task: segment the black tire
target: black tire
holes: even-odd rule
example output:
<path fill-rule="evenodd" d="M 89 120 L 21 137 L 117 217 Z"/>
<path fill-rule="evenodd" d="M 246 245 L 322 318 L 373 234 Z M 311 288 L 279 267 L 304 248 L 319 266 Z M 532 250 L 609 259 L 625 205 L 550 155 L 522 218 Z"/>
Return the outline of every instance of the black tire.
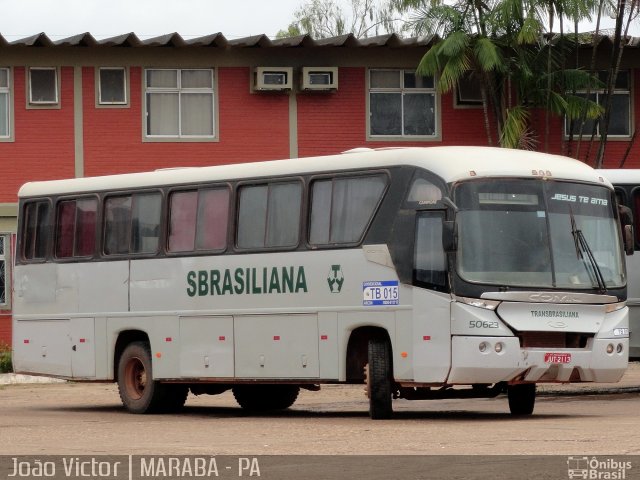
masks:
<path fill-rule="evenodd" d="M 126 409 L 130 412 L 136 414 L 174 412 L 182 408 L 186 400 L 188 392 L 187 386 L 181 385 L 166 385 L 153 380 L 152 364 L 150 347 L 147 342 L 137 341 L 130 344 L 125 348 L 118 362 L 118 387 L 121 400 Z"/>
<path fill-rule="evenodd" d="M 531 415 L 534 410 L 536 394 L 536 384 L 515 384 L 513 385 L 508 385 L 507 390 L 509 408 L 512 415 L 519 416 L 524 416 Z"/>
<path fill-rule="evenodd" d="M 369 411 L 371 419 L 389 419 L 392 415 L 392 373 L 391 350 L 390 344 L 387 340 L 377 339 L 369 340 L 368 348 L 367 385 L 367 391 L 369 399 Z"/>
<path fill-rule="evenodd" d="M 294 385 L 236 385 L 232 390 L 234 397 L 239 405 L 246 410 L 258 412 L 281 410 L 288 408 L 294 404 L 299 394 L 299 387 Z"/>

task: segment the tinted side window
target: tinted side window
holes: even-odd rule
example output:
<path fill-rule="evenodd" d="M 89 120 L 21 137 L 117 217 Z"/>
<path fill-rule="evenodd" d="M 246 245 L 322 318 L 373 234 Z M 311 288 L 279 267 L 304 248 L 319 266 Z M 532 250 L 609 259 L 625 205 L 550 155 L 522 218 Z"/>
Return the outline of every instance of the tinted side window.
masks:
<path fill-rule="evenodd" d="M 134 253 L 156 253 L 159 246 L 161 211 L 161 195 L 157 193 L 143 193 L 124 196 L 110 197 L 105 200 L 104 216 L 105 220 L 105 239 L 104 252 L 108 255 Z"/>
<path fill-rule="evenodd" d="M 633 208 L 634 216 L 633 220 L 634 224 L 634 228 L 636 239 L 636 243 L 640 246 L 640 190 L 635 189 L 633 193 Z"/>
<path fill-rule="evenodd" d="M 421 214 L 417 218 L 414 260 L 414 279 L 417 284 L 428 286 L 442 287 L 446 285 L 446 259 L 442 241 L 443 229 L 442 230 L 443 218 L 443 213 L 439 212 L 430 212 Z"/>
<path fill-rule="evenodd" d="M 161 214 L 161 195 L 156 193 L 149 194 L 139 194 L 133 196 L 131 238 L 131 253 L 154 253 L 158 251 L 160 230 Z"/>
<path fill-rule="evenodd" d="M 56 258 L 80 257 L 91 256 L 95 252 L 96 236 L 97 199 L 80 199 L 60 202 L 57 207 L 56 226 Z"/>
<path fill-rule="evenodd" d="M 129 244 L 131 221 L 131 196 L 124 196 L 122 197 L 110 197 L 106 199 L 104 208 L 105 236 L 104 253 L 108 255 L 119 254 L 124 254 L 129 252 Z"/>
<path fill-rule="evenodd" d="M 46 201 L 39 201 L 26 204 L 24 208 L 23 247 L 23 257 L 28 260 L 37 260 L 46 258 L 49 239 L 49 203 Z"/>
<path fill-rule="evenodd" d="M 168 249 L 173 252 L 181 252 L 197 250 L 220 250 L 225 249 L 228 224 L 229 192 L 227 188 L 214 188 L 197 190 L 174 192 L 170 198 L 169 238 Z"/>
<path fill-rule="evenodd" d="M 329 244 L 356 243 L 362 238 L 365 229 L 369 223 L 385 189 L 386 179 L 385 175 L 368 176 L 322 180 L 314 182 L 312 186 L 310 238 L 311 244 Z"/>
<path fill-rule="evenodd" d="M 302 185 L 297 182 L 288 182 L 244 187 L 240 188 L 237 239 L 237 245 L 241 248 L 292 247 L 298 244 L 299 238 L 300 215 L 302 196 Z"/>

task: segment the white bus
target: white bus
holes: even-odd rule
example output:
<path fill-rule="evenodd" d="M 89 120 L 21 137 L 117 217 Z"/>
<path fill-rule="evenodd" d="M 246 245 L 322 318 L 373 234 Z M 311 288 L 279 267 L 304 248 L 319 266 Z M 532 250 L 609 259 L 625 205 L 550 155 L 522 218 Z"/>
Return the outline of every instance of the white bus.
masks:
<path fill-rule="evenodd" d="M 616 382 L 628 365 L 628 317 L 622 238 L 612 185 L 588 166 L 568 158 L 521 151 L 475 147 L 436 147 L 428 148 L 358 149 L 333 156 L 31 183 L 21 187 L 14 289 L 14 364 L 16 371 L 84 381 L 116 381 L 124 407 L 135 413 L 174 411 L 183 406 L 188 394 L 218 394 L 231 389 L 240 406 L 257 411 L 291 407 L 301 389 L 317 390 L 322 383 L 366 383 L 371 418 L 390 418 L 393 398 L 418 399 L 494 397 L 506 391 L 511 414 L 528 415 L 534 410 L 536 382 Z"/>
<path fill-rule="evenodd" d="M 604 169 L 600 171 L 614 186 L 618 202 L 631 210 L 631 219 L 634 225 L 634 241 L 636 249 L 640 247 L 640 169 Z M 628 298 L 630 335 L 629 356 L 635 358 L 640 358 L 640 256 L 635 255 L 627 257 L 626 266 L 628 274 Z"/>

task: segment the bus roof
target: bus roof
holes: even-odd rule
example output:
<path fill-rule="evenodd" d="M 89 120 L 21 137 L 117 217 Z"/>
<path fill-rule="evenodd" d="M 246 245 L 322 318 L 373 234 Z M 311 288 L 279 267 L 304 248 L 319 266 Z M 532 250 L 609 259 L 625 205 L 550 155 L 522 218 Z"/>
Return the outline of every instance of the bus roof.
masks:
<path fill-rule="evenodd" d="M 364 168 L 384 168 L 406 165 L 424 168 L 439 176 L 447 183 L 473 178 L 494 177 L 512 177 L 529 178 L 542 174 L 555 179 L 565 179 L 604 184 L 610 187 L 610 183 L 595 170 L 580 161 L 566 157 L 527 151 L 499 148 L 466 146 L 462 147 L 413 147 L 370 149 L 359 148 L 336 155 L 203 167 L 191 167 L 167 169 L 148 172 L 25 183 L 19 190 L 19 198 L 29 197 L 138 188 L 278 176 L 286 176 L 340 171 Z"/>
<path fill-rule="evenodd" d="M 640 183 L 640 169 L 602 169 L 597 171 L 613 184 L 615 185 L 620 184 L 636 184 Z"/>

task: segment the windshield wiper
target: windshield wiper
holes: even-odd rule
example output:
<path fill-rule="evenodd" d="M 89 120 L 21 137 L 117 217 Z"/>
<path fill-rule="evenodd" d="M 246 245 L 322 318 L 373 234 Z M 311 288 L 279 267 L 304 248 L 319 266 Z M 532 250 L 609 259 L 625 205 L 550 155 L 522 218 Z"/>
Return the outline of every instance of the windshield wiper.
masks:
<path fill-rule="evenodd" d="M 571 223 L 571 232 L 574 239 L 577 257 L 584 261 L 584 257 L 583 252 L 585 252 L 590 264 L 591 264 L 592 270 L 587 269 L 590 275 L 594 277 L 601 294 L 607 291 L 606 284 L 602 272 L 588 243 L 581 229 L 578 228 L 571 206 L 569 206 L 569 211 Z"/>

